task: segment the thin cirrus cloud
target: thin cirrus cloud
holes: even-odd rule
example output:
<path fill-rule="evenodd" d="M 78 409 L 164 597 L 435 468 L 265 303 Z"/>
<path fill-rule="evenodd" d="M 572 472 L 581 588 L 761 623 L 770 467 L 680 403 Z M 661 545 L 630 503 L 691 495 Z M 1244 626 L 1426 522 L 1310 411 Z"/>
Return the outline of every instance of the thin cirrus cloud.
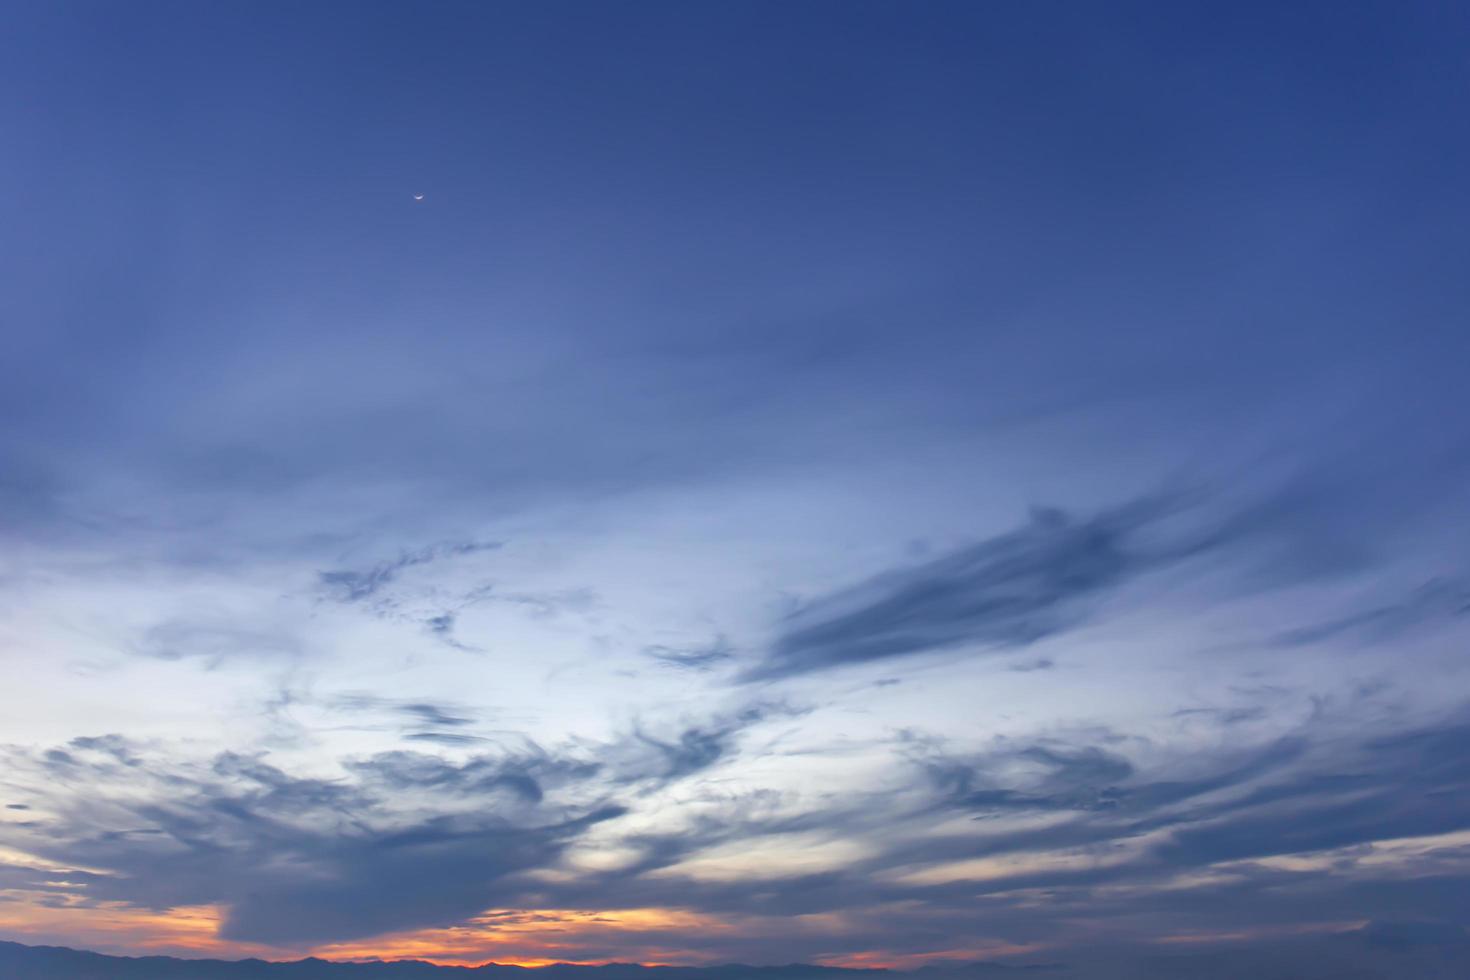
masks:
<path fill-rule="evenodd" d="M 916 566 L 887 571 L 849 589 L 812 600 L 785 619 L 766 657 L 743 673 L 744 680 L 768 680 L 967 645 L 994 650 L 1020 649 L 1087 623 L 1102 601 L 1142 576 L 1181 566 L 1217 565 L 1242 571 L 1242 552 L 1287 553 L 1294 572 L 1272 572 L 1274 588 L 1296 579 L 1332 573 L 1312 551 L 1318 543 L 1281 533 L 1293 519 L 1311 520 L 1313 510 L 1331 502 L 1330 494 L 1309 494 L 1289 486 L 1248 503 L 1208 504 L 1196 494 L 1162 493 L 1081 518 L 1055 508 L 1036 508 L 1024 525 Z"/>
<path fill-rule="evenodd" d="M 1460 578 L 1436 578 L 1418 587 L 1398 601 L 1355 612 L 1338 618 L 1281 632 L 1271 639 L 1272 643 L 1285 647 L 1303 646 L 1348 637 L 1361 643 L 1377 643 L 1394 639 L 1405 634 L 1443 624 L 1470 613 L 1470 585 Z"/>
<path fill-rule="evenodd" d="M 884 575 L 845 592 L 817 599 L 788 619 L 767 658 L 744 675 L 751 680 L 769 679 L 936 650 L 971 642 L 1003 649 L 1025 647 L 1082 619 L 1083 603 L 1164 562 L 1164 557 L 1132 553 L 1132 537 L 1139 521 L 1155 520 L 1154 508 L 1146 506 L 1136 515 L 1103 515 L 1079 521 L 1058 510 L 1037 511 L 1023 527 L 917 567 Z"/>

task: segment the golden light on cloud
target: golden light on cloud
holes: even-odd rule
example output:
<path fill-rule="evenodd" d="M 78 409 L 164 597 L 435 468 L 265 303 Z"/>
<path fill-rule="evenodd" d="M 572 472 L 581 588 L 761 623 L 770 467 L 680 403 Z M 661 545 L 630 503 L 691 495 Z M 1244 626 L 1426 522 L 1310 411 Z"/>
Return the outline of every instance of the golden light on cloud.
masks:
<path fill-rule="evenodd" d="M 735 881 L 752 878 L 767 879 L 818 873 L 847 867 L 871 853 L 871 848 L 858 842 L 804 834 L 772 835 L 758 842 L 748 842 L 710 849 L 652 874 L 658 877 L 681 877 L 711 881 Z"/>
<path fill-rule="evenodd" d="M 969 881 L 981 882 L 1046 872 L 1075 872 L 1119 865 L 1129 860 L 1130 854 L 1120 847 L 1105 853 L 1088 852 L 1032 853 L 949 862 L 891 876 L 888 880 L 907 885 L 937 885 Z"/>
<path fill-rule="evenodd" d="M 880 950 L 813 958 L 819 965 L 857 969 L 913 970 L 927 965 L 949 961 L 980 961 L 1041 951 L 1047 947 L 1041 944 L 1018 944 L 995 942 L 920 953 L 914 953 Z"/>
<path fill-rule="evenodd" d="M 1186 933 L 1176 934 L 1157 938 L 1153 941 L 1162 945 L 1186 945 L 1247 942 L 1310 935 L 1340 933 L 1361 929 L 1369 924 L 1367 920 L 1340 921 L 1290 924 L 1278 926 L 1259 926 L 1248 929 Z"/>
<path fill-rule="evenodd" d="M 684 911 L 654 908 L 634 908 L 610 910 L 524 910 L 488 912 L 461 926 L 410 931 L 357 942 L 331 944 L 314 948 L 312 954 L 329 959 L 420 959 L 445 964 L 496 962 L 524 966 L 536 966 L 565 961 L 583 962 L 634 961 L 649 963 L 689 960 L 688 954 L 662 942 L 664 936 L 695 931 L 707 936 L 730 930 L 727 924 L 716 917 Z M 616 943 L 617 956 L 590 955 Z M 649 937 L 640 943 L 640 933 Z"/>
<path fill-rule="evenodd" d="M 1282 871 L 1301 872 L 1321 872 L 1348 867 L 1388 875 L 1397 873 L 1412 874 L 1421 871 L 1426 863 L 1435 864 L 1452 863 L 1463 867 L 1470 859 L 1470 830 L 1438 835 L 1386 839 L 1339 849 L 1263 857 L 1241 864 L 1254 864 Z"/>
<path fill-rule="evenodd" d="M 72 872 L 84 872 L 90 875 L 105 875 L 110 873 L 102 869 L 88 868 L 74 865 L 63 867 L 54 862 L 43 859 L 26 852 L 5 846 L 0 846 L 0 863 L 12 867 L 43 871 L 63 877 Z"/>

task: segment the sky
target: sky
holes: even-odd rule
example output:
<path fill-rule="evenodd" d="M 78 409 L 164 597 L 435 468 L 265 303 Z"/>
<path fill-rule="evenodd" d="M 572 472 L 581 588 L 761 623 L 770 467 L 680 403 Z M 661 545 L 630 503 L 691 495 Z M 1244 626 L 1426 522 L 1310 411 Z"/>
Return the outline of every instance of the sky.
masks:
<path fill-rule="evenodd" d="M 814 963 L 895 966 L 1210 942 L 1266 951 L 1285 939 L 1377 930 L 1434 943 L 1470 924 L 1470 402 L 1470 241 L 1470 15 L 1461 3 L 495 2 L 10 2 L 0 13 L 0 939 L 128 953 L 478 962 Z"/>

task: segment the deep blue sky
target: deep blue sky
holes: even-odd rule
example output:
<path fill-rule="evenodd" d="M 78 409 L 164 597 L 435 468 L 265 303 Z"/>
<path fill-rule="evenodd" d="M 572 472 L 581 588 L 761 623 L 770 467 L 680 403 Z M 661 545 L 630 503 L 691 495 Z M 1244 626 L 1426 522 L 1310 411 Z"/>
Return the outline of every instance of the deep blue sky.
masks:
<path fill-rule="evenodd" d="M 1455 3 L 54 3 L 0 5 L 0 719 L 8 761 L 0 782 L 0 935 L 21 940 L 282 955 L 412 951 L 450 959 L 887 962 L 1018 954 L 1085 959 L 1100 935 L 1129 950 L 1208 940 L 1262 949 L 1299 937 L 1462 936 L 1470 895 L 1470 705 L 1467 700 L 1470 264 L 1470 12 Z"/>

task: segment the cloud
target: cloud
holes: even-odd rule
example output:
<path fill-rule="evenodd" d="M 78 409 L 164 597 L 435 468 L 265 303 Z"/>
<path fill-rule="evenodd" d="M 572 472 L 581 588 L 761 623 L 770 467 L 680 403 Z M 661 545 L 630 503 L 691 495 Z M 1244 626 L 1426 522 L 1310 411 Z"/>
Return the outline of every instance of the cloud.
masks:
<path fill-rule="evenodd" d="M 1022 527 L 918 566 L 890 572 L 841 593 L 817 599 L 787 619 L 767 658 L 744 674 L 746 680 L 765 680 L 970 644 L 1002 649 L 1023 647 L 1085 620 L 1090 603 L 1138 575 L 1183 558 L 1191 548 L 1180 543 L 1161 547 L 1146 540 L 1142 533 L 1178 511 L 1178 501 L 1150 497 L 1081 521 L 1057 509 L 1038 509 Z"/>
<path fill-rule="evenodd" d="M 693 647 L 674 647 L 657 645 L 645 647 L 643 653 L 666 666 L 697 671 L 706 671 L 733 658 L 734 654 L 727 639 L 721 635 L 706 645 Z"/>
<path fill-rule="evenodd" d="M 612 907 L 607 902 L 679 906 L 727 916 L 839 916 L 871 946 L 895 940 L 909 924 L 929 937 L 965 932 L 1065 944 L 1081 923 L 1143 937 L 1208 928 L 1253 928 L 1334 916 L 1352 922 L 1393 907 L 1432 917 L 1455 907 L 1453 893 L 1470 881 L 1470 856 L 1444 850 L 1373 851 L 1383 842 L 1470 831 L 1470 810 L 1460 798 L 1470 791 L 1461 725 L 1455 721 L 1393 736 L 1344 743 L 1340 734 L 1284 738 L 1251 747 L 1172 755 L 1144 763 L 1113 746 L 1129 743 L 1114 733 L 1093 733 L 1092 740 L 1003 741 L 979 755 L 953 756 L 922 739 L 901 744 L 920 780 L 813 800 L 813 807 L 788 813 L 760 796 L 728 800 L 711 813 L 708 802 L 677 832 L 623 838 L 643 856 L 615 872 L 591 873 L 550 886 L 548 896 L 575 908 Z M 712 879 L 683 872 L 685 862 L 712 849 L 761 854 L 764 844 L 796 834 L 862 845 L 868 854 L 823 871 L 791 874 L 752 859 L 744 876 Z M 1305 871 L 1284 872 L 1264 862 L 1287 853 L 1309 860 L 1325 848 L 1342 851 Z M 1395 896 L 1403 878 L 1444 883 L 1444 894 L 1427 888 L 1408 903 Z M 1294 890 L 1281 890 L 1280 876 L 1290 873 Z M 912 920 L 893 917 L 899 907 L 912 909 Z M 1423 799 L 1443 800 L 1445 806 L 1421 807 Z M 953 817 L 971 816 L 967 831 Z"/>
<path fill-rule="evenodd" d="M 1470 827 L 1470 724 L 1457 723 L 1365 741 L 1333 768 L 1324 768 L 1261 787 L 1239 799 L 1219 804 L 1213 819 L 1197 819 L 1179 829 L 1159 852 L 1171 860 L 1188 862 L 1233 860 L 1348 847 L 1373 841 L 1451 833 Z"/>
<path fill-rule="evenodd" d="M 451 714 L 450 710 L 438 705 L 424 702 L 399 703 L 396 708 L 403 713 L 416 718 L 424 724 L 439 726 L 461 726 L 473 723 L 473 719 L 459 714 Z"/>
<path fill-rule="evenodd" d="M 115 771 L 116 747 L 73 744 L 67 753 L 66 794 L 51 793 L 47 809 L 54 817 L 25 841 L 31 852 L 60 863 L 106 868 L 114 877 L 89 889 L 88 901 L 121 901 L 147 908 L 219 903 L 228 909 L 221 933 L 224 938 L 285 945 L 357 938 L 397 929 L 452 924 L 495 904 L 509 875 L 555 864 L 565 847 L 593 826 L 621 814 L 622 808 L 595 798 L 584 805 L 549 801 L 518 759 L 477 760 L 472 780 L 466 768 L 433 770 L 428 759 L 374 757 L 352 771 L 352 780 L 293 777 L 259 757 L 225 753 L 202 765 L 153 759 L 130 761 L 126 776 Z M 574 783 L 596 772 L 552 763 L 560 775 Z M 412 798 L 388 791 L 412 786 Z"/>
<path fill-rule="evenodd" d="M 1206 717 L 1213 719 L 1224 725 L 1234 725 L 1261 720 L 1267 713 L 1264 707 L 1257 705 L 1243 707 L 1227 708 L 1206 707 L 1179 709 L 1172 714 L 1177 718 Z"/>
<path fill-rule="evenodd" d="M 1433 838 L 1470 829 L 1470 726 L 1454 721 L 1343 746 L 1338 739 L 1286 738 L 1243 753 L 1197 758 L 1179 775 L 1146 772 L 1120 754 L 1093 746 L 1054 744 L 1006 746 L 970 759 L 920 753 L 916 759 L 936 793 L 936 805 L 971 812 L 982 818 L 1011 817 L 967 837 L 918 840 L 889 850 L 877 867 L 921 861 L 955 861 L 1052 851 L 1061 854 L 1107 846 L 1128 859 L 1101 869 L 1090 863 L 1042 874 L 1023 871 L 987 879 L 984 889 L 1001 893 L 1024 887 L 1082 885 L 1101 881 L 1143 887 L 1173 875 L 1289 855 L 1308 855 L 1412 838 Z M 1036 822 L 1015 825 L 1013 817 L 1031 813 Z M 1352 879 L 1351 858 L 1337 868 Z"/>
<path fill-rule="evenodd" d="M 332 599 L 345 603 L 355 603 L 370 599 L 396 580 L 404 570 L 447 558 L 462 556 L 501 548 L 500 542 L 469 542 L 436 544 L 411 552 L 404 552 L 398 558 L 360 569 L 340 569 L 318 572 L 318 580 Z"/>
<path fill-rule="evenodd" d="M 479 737 L 459 730 L 477 724 L 478 712 L 462 705 L 416 699 L 402 699 L 388 698 L 362 692 L 352 692 L 337 695 L 325 700 L 323 705 L 332 710 L 379 717 L 388 720 L 385 724 L 401 726 L 406 738 L 423 741 L 433 741 L 448 745 L 481 741 Z"/>
<path fill-rule="evenodd" d="M 405 740 L 428 742 L 446 746 L 460 746 L 486 742 L 491 740 L 484 737 L 460 733 L 436 732 L 414 732 L 404 736 Z"/>
<path fill-rule="evenodd" d="M 763 681 L 965 646 L 997 651 L 1020 649 L 1090 622 L 1106 598 L 1146 575 L 1170 569 L 1229 574 L 1225 592 L 1259 591 L 1363 569 L 1373 563 L 1378 538 L 1388 533 L 1355 509 L 1367 489 L 1344 490 L 1328 478 L 1336 471 L 1325 468 L 1233 500 L 1198 490 L 1171 490 L 1145 496 L 1082 519 L 1057 508 L 1034 508 L 1026 524 L 919 565 L 891 570 L 845 590 L 814 599 L 785 618 L 764 658 L 740 675 L 744 681 Z M 1378 610 L 1327 628 L 1329 632 L 1366 627 L 1391 628 L 1434 610 L 1464 606 L 1463 589 L 1440 586 L 1401 608 Z M 1372 515 L 1379 524 L 1389 525 L 1397 513 Z M 1353 526 L 1362 533 L 1343 541 Z"/>
<path fill-rule="evenodd" d="M 197 762 L 172 758 L 151 747 L 115 735 L 75 738 L 62 747 L 36 752 L 10 750 L 6 768 L 30 793 L 50 816 L 41 828 L 0 824 L 0 840 L 60 865 L 105 869 L 107 880 L 88 885 L 85 902 L 117 901 L 149 909 L 215 903 L 228 909 L 220 935 L 229 939 L 289 946 L 367 937 L 388 931 L 455 924 L 494 906 L 524 901 L 521 872 L 557 867 L 566 848 L 594 828 L 626 813 L 632 800 L 706 770 L 729 756 L 739 734 L 779 710 L 769 706 L 754 706 L 664 734 L 641 729 L 604 743 L 575 743 L 550 751 L 522 738 L 514 748 L 491 747 L 459 762 L 423 752 L 398 750 L 342 761 L 340 778 L 294 776 L 262 755 L 227 752 Z M 485 743 L 455 730 L 470 720 L 432 702 L 363 703 L 451 729 L 419 740 L 459 747 Z"/>
<path fill-rule="evenodd" d="M 285 632 L 252 625 L 241 625 L 226 619 L 202 617 L 170 620 L 150 627 L 134 648 L 138 654 L 163 660 L 177 660 L 194 657 L 204 659 L 215 665 L 234 657 L 288 657 L 298 654 L 301 648 L 297 639 Z"/>
<path fill-rule="evenodd" d="M 665 741 L 640 732 L 635 736 L 642 744 L 651 748 L 662 758 L 661 778 L 668 780 L 678 779 L 710 767 L 717 762 L 729 752 L 732 740 L 739 728 L 728 727 L 708 729 L 693 728 L 682 731 L 676 739 Z"/>
<path fill-rule="evenodd" d="M 1285 647 L 1305 646 L 1340 638 L 1369 643 L 1385 642 L 1414 630 L 1470 614 L 1470 583 L 1457 579 L 1436 578 L 1426 583 L 1400 600 L 1327 621 L 1282 632 L 1273 638 L 1274 645 Z"/>
<path fill-rule="evenodd" d="M 1118 805 L 1119 784 L 1133 775 L 1134 768 L 1124 757 L 1098 748 L 1053 747 L 1038 744 L 990 754 L 980 760 L 965 764 L 930 763 L 929 771 L 949 805 L 972 810 L 1038 809 L 1080 810 L 1103 809 Z M 1019 769 L 1030 774 L 1031 789 L 1024 791 L 993 785 L 989 773 L 997 769 Z"/>
<path fill-rule="evenodd" d="M 1007 668 L 1009 671 L 1023 673 L 1042 671 L 1054 669 L 1056 665 L 1054 661 L 1048 658 L 1038 658 L 1038 659 L 1015 664 Z"/>
<path fill-rule="evenodd" d="M 545 799 L 547 788 L 558 788 L 592 779 L 600 773 L 600 766 L 595 760 L 553 756 L 531 745 L 525 752 L 510 754 L 480 755 L 458 764 L 435 756 L 403 751 L 381 753 L 366 760 L 348 762 L 348 769 L 371 784 L 397 791 L 431 791 L 469 797 L 506 793 L 525 802 L 540 803 Z"/>
<path fill-rule="evenodd" d="M 1391 911 L 1403 921 L 1435 921 L 1452 912 L 1470 877 L 1470 857 L 1448 845 L 1395 850 L 1395 842 L 1470 831 L 1470 728 L 1458 717 L 1410 730 L 1344 738 L 1349 729 L 1314 730 L 1248 747 L 1169 752 L 1109 731 L 998 741 L 980 752 L 952 753 L 937 741 L 912 736 L 898 743 L 900 765 L 867 788 L 807 796 L 681 791 L 687 803 L 672 826 L 621 822 L 655 789 L 710 770 L 737 750 L 739 733 L 781 710 L 756 706 L 698 724 L 549 750 L 528 742 L 489 749 L 458 761 L 404 749 L 345 761 L 342 778 L 294 777 L 262 756 L 225 753 L 199 764 L 169 759 L 123 738 L 91 738 L 9 758 L 7 769 L 48 819 L 33 828 L 0 824 L 0 841 L 62 866 L 98 869 L 67 901 L 120 902 L 146 908 L 215 903 L 227 907 L 226 937 L 289 947 L 462 922 L 492 908 L 677 908 L 725 918 L 733 932 L 676 935 L 682 948 L 734 955 L 743 949 L 737 922 L 761 920 L 752 937 L 797 952 L 847 942 L 930 951 L 934 936 L 964 934 L 1066 947 L 1083 924 L 1126 941 L 1206 928 L 1248 930 L 1316 920 L 1358 921 Z M 825 871 L 796 872 L 765 864 L 763 847 L 796 836 L 811 843 L 842 840 L 862 852 Z M 610 869 L 572 868 L 563 858 L 595 830 L 599 846 L 637 855 Z M 730 848 L 753 855 L 740 875 L 709 878 L 690 871 L 688 861 Z M 838 934 L 786 932 L 781 923 L 817 915 L 843 924 Z M 1285 871 L 1270 862 L 1285 854 L 1305 869 Z M 24 887 L 51 888 L 34 875 Z"/>
<path fill-rule="evenodd" d="M 801 713 L 789 705 L 772 702 L 746 705 L 731 713 L 715 716 L 697 724 L 665 725 L 656 731 L 639 724 L 627 737 L 605 747 L 601 754 L 613 779 L 621 783 L 649 783 L 656 786 L 679 780 L 710 768 L 734 755 L 740 736 L 750 728 L 772 717 L 789 717 Z"/>

